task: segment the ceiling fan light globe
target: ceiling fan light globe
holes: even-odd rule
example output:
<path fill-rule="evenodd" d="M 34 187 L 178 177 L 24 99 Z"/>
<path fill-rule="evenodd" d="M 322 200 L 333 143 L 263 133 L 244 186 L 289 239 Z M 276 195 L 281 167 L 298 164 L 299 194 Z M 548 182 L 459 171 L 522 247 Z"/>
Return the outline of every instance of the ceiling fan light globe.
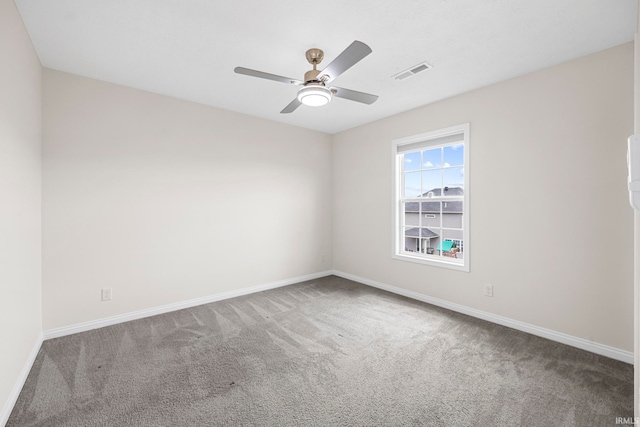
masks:
<path fill-rule="evenodd" d="M 310 106 L 321 106 L 327 104 L 331 99 L 331 91 L 323 86 L 314 85 L 310 85 L 302 88 L 298 91 L 297 97 L 300 102 L 305 105 Z"/>

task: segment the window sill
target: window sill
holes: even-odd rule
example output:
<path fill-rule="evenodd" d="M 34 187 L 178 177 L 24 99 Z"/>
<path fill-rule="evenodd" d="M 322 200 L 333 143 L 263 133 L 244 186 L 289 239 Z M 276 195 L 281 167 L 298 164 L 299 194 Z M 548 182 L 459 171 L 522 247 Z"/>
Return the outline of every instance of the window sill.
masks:
<path fill-rule="evenodd" d="M 448 260 L 444 257 L 438 257 L 436 256 L 427 258 L 422 256 L 413 256 L 409 254 L 405 253 L 395 254 L 391 257 L 397 260 L 422 264 L 443 268 L 454 270 L 458 271 L 469 272 L 469 263 L 467 259 L 463 262 L 457 262 L 450 260 Z"/>

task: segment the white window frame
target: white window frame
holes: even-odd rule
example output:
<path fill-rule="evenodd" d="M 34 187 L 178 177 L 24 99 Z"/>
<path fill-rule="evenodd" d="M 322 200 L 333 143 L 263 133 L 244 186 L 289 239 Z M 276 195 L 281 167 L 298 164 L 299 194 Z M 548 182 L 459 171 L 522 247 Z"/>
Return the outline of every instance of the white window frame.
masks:
<path fill-rule="evenodd" d="M 470 266 L 470 214 L 469 196 L 470 192 L 469 178 L 470 174 L 470 127 L 469 123 L 466 123 L 442 129 L 398 139 L 392 141 L 393 177 L 393 233 L 392 258 L 399 260 L 418 263 L 460 271 L 469 272 Z M 464 143 L 464 182 L 463 205 L 463 229 L 464 255 L 462 260 L 455 261 L 447 257 L 424 254 L 407 253 L 404 249 L 404 237 L 403 222 L 404 214 L 402 198 L 403 190 L 403 178 L 402 152 L 398 153 L 399 147 L 411 144 L 426 148 L 460 144 Z M 446 137 L 462 134 L 462 139 L 450 144 L 446 143 Z M 442 241 L 446 240 L 443 236 Z"/>

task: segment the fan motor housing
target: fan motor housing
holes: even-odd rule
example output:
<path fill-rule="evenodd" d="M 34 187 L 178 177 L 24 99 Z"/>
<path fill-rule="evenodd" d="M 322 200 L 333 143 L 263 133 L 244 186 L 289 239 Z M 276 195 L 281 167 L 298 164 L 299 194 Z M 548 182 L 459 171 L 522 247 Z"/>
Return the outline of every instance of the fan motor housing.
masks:
<path fill-rule="evenodd" d="M 310 70 L 305 73 L 304 78 L 305 83 L 308 83 L 313 81 L 317 81 L 317 76 L 319 75 L 320 71 L 315 69 L 311 70 Z"/>

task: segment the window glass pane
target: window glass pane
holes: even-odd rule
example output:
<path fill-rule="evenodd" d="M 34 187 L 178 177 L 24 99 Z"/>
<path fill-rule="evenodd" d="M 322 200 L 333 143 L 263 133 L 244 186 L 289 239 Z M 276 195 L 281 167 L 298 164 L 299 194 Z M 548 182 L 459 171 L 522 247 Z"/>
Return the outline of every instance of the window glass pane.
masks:
<path fill-rule="evenodd" d="M 452 228 L 463 229 L 463 201 L 459 200 L 443 202 L 443 211 L 442 226 L 446 228 Z"/>
<path fill-rule="evenodd" d="M 436 201 L 432 201 L 434 202 L 421 202 L 422 206 L 421 208 L 423 212 L 434 213 L 440 213 L 440 202 Z"/>
<path fill-rule="evenodd" d="M 409 172 L 404 174 L 404 197 L 406 198 L 417 197 L 421 195 L 421 172 Z"/>
<path fill-rule="evenodd" d="M 422 202 L 422 225 L 430 228 L 437 227 L 439 228 L 441 226 L 440 221 L 441 217 L 440 212 L 440 202 Z"/>
<path fill-rule="evenodd" d="M 420 225 L 420 221 L 419 204 L 418 202 L 407 202 L 403 205 L 405 205 L 405 225 L 410 226 L 408 225 L 416 226 Z"/>
<path fill-rule="evenodd" d="M 436 227 L 421 227 L 421 239 L 422 237 L 421 246 L 421 253 L 428 254 L 434 254 L 435 250 L 436 242 L 439 238 L 440 229 Z"/>
<path fill-rule="evenodd" d="M 427 249 L 429 246 L 429 241 L 430 241 L 433 234 L 428 228 L 424 227 L 420 228 L 420 247 L 419 252 L 425 254 L 427 253 Z"/>
<path fill-rule="evenodd" d="M 417 227 L 406 227 L 404 231 L 404 250 L 407 252 L 417 252 L 419 249 L 419 233 L 420 229 Z"/>
<path fill-rule="evenodd" d="M 447 193 L 445 190 L 445 196 L 459 196 L 463 195 L 464 181 L 464 169 L 461 167 L 457 168 L 451 168 L 443 170 L 444 180 L 443 186 L 450 189 L 451 193 Z M 461 190 L 452 190 L 455 188 Z"/>
<path fill-rule="evenodd" d="M 444 147 L 444 167 L 453 166 L 460 166 L 464 165 L 464 144 L 457 145 Z"/>
<path fill-rule="evenodd" d="M 442 255 L 450 258 L 463 259 L 464 255 L 464 245 L 463 234 L 462 230 L 443 230 L 443 250 Z"/>
<path fill-rule="evenodd" d="M 424 229 L 427 231 L 426 235 L 435 235 L 435 237 L 423 239 L 422 249 L 422 253 L 429 255 L 434 255 L 438 239 L 436 231 L 440 231 L 436 228 L 432 229 Z"/>
<path fill-rule="evenodd" d="M 410 153 L 406 153 L 403 157 L 404 161 L 404 171 L 415 171 L 420 170 L 420 152 L 414 152 Z"/>
<path fill-rule="evenodd" d="M 437 168 L 441 167 L 442 151 L 441 147 L 434 149 L 426 150 L 422 152 L 422 169 L 426 169 Z"/>
<path fill-rule="evenodd" d="M 422 171 L 422 194 L 425 198 L 430 196 L 426 193 L 433 191 L 433 196 L 440 196 L 442 184 L 442 175 L 441 170 L 431 170 L 427 171 Z"/>
<path fill-rule="evenodd" d="M 430 246 L 433 250 L 428 254 L 432 255 L 441 255 L 441 249 L 440 244 L 442 240 L 441 238 L 442 234 L 442 230 L 438 228 L 432 228 L 431 231 L 435 233 L 436 237 L 432 238 L 430 241 Z"/>

